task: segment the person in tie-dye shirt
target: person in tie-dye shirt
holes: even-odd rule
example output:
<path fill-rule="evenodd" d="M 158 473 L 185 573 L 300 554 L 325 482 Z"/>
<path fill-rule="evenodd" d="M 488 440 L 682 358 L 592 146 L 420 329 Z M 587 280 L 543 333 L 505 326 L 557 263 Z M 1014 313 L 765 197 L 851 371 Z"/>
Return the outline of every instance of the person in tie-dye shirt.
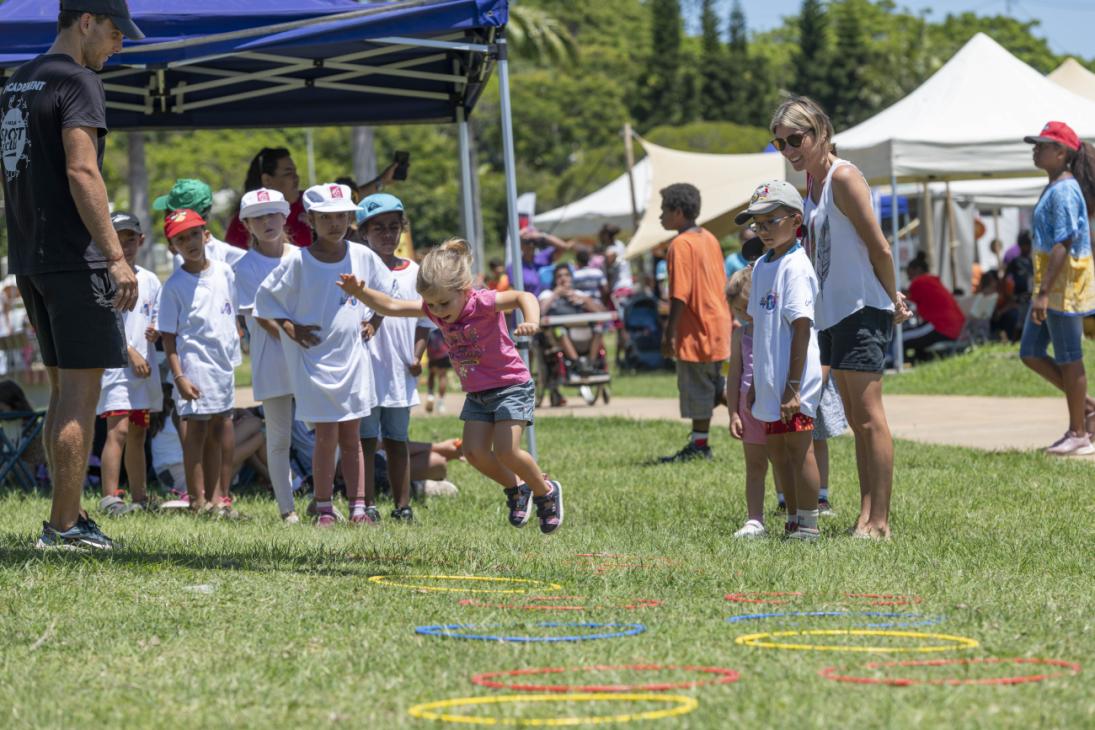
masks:
<path fill-rule="evenodd" d="M 1035 208 L 1033 217 L 1034 295 L 1021 339 L 1020 356 L 1026 365 L 1065 393 L 1068 406 L 1069 428 L 1061 438 L 1047 449 L 1048 453 L 1061 456 L 1095 454 L 1091 433 L 1095 426 L 1095 401 L 1088 397 L 1082 346 L 1083 318 L 1095 312 L 1095 263 L 1092 256 L 1088 212 L 1095 203 L 1095 147 L 1082 141 L 1067 124 L 1051 120 L 1038 135 L 1025 137 L 1024 141 L 1034 144 L 1033 159 L 1035 166 L 1047 172 L 1048 182 Z M 1052 359 L 1047 355 L 1050 343 L 1054 349 Z"/>

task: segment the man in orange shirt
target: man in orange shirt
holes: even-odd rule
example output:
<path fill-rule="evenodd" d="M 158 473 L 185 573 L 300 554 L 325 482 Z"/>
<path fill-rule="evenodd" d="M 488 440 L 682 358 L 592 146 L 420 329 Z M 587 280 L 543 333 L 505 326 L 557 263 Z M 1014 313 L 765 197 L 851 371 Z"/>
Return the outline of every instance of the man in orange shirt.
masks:
<path fill-rule="evenodd" d="M 725 295 L 726 279 L 721 248 L 714 235 L 696 224 L 701 202 L 699 190 L 688 183 L 677 183 L 663 189 L 660 222 L 665 229 L 679 232 L 670 245 L 667 258 L 670 312 L 662 343 L 663 355 L 676 358 L 681 417 L 692 420 L 692 433 L 688 444 L 676 454 L 661 458 L 662 463 L 680 462 L 699 457 L 712 459 L 708 438 L 711 418 L 718 396 L 725 389 L 721 366 L 730 356 L 731 315 Z"/>

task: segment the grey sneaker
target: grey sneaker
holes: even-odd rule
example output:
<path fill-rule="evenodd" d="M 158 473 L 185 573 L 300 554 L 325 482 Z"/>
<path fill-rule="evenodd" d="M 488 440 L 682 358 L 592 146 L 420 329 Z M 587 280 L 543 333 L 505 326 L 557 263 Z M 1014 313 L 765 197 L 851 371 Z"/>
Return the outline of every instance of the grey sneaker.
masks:
<path fill-rule="evenodd" d="M 77 521 L 73 527 L 62 532 L 57 530 L 47 522 L 43 522 L 43 530 L 35 545 L 39 549 L 96 550 L 111 550 L 114 546 L 111 540 L 100 531 L 96 523 L 88 517 L 85 513 L 81 512 Z"/>
<path fill-rule="evenodd" d="M 128 504 L 120 496 L 112 495 L 101 499 L 99 506 L 100 510 L 108 517 L 120 517 L 132 511 L 134 507 Z"/>

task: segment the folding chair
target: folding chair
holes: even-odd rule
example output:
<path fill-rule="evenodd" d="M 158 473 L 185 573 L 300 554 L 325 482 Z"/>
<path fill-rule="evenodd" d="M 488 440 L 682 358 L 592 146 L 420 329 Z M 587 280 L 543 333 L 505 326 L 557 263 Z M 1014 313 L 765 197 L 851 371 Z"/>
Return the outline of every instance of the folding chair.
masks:
<path fill-rule="evenodd" d="M 35 488 L 37 483 L 35 477 L 22 461 L 22 456 L 33 442 L 40 434 L 44 426 L 45 411 L 34 412 L 0 412 L 0 484 L 4 484 L 10 475 L 17 484 L 25 489 L 31 490 Z M 9 426 L 13 421 L 19 425 L 18 432 L 13 439 L 9 434 Z"/>

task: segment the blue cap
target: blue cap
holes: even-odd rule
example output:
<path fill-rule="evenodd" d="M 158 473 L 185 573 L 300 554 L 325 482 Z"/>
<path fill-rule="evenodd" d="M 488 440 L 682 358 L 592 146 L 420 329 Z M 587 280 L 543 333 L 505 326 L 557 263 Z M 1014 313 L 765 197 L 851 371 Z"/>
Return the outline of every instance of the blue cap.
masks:
<path fill-rule="evenodd" d="M 403 214 L 404 208 L 400 199 L 390 194 L 384 193 L 378 193 L 367 196 L 359 203 L 356 212 L 356 222 L 360 224 L 380 214 L 396 212 Z"/>

